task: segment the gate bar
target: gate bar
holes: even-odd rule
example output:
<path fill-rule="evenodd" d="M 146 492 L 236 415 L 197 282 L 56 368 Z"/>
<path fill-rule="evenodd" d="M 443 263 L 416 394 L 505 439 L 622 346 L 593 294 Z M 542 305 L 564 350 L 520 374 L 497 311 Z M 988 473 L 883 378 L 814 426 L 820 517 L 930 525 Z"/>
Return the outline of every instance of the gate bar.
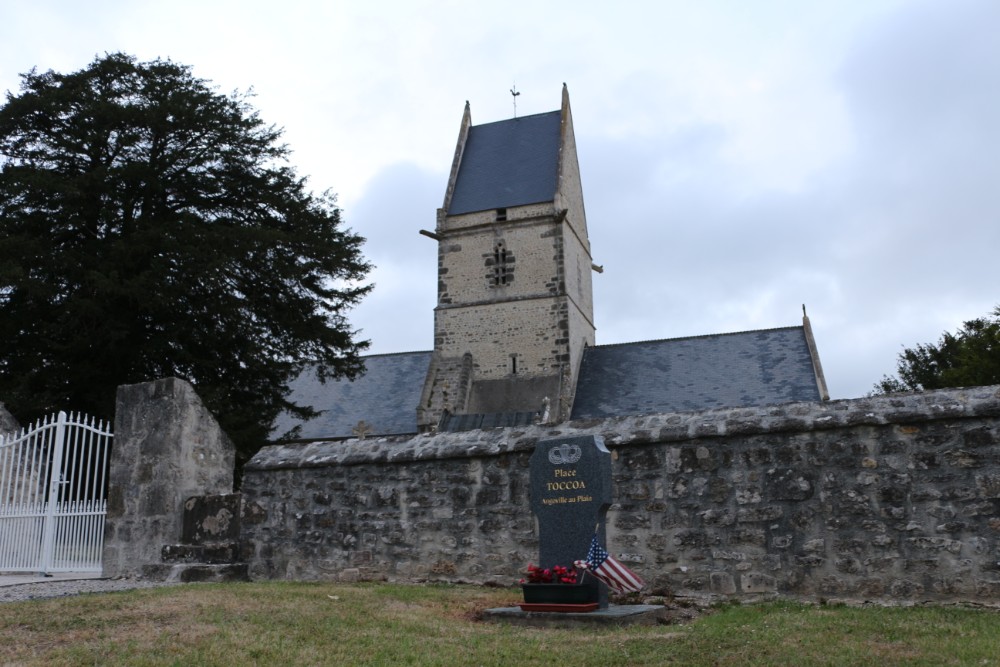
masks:
<path fill-rule="evenodd" d="M 55 433 L 55 445 L 54 452 L 50 460 L 50 467 L 48 503 L 44 527 L 42 552 L 41 575 L 49 576 L 52 565 L 52 557 L 55 522 L 54 518 L 59 500 L 62 472 L 62 466 L 67 414 L 61 410 L 58 414 L 57 427 Z"/>

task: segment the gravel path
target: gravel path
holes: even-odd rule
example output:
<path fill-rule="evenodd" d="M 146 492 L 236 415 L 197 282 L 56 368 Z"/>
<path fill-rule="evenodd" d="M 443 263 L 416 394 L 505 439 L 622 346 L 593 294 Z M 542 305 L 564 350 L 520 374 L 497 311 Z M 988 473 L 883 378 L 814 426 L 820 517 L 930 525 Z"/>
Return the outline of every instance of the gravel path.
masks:
<path fill-rule="evenodd" d="M 59 580 L 19 584 L 0 587 L 0 603 L 60 597 L 90 593 L 97 593 L 144 588 L 150 588 L 178 584 L 127 578 L 111 579 L 97 579 Z"/>

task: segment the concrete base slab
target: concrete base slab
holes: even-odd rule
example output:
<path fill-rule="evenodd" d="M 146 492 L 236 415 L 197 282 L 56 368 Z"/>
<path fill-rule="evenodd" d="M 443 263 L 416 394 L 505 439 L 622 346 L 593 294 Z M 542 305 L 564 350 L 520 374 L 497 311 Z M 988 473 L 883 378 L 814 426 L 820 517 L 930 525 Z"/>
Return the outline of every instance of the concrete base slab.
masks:
<path fill-rule="evenodd" d="M 0 572 L 0 587 L 10 586 L 33 583 L 47 583 L 57 581 L 67 581 L 89 579 L 98 579 L 102 578 L 102 574 L 98 572 L 65 572 L 53 573 L 46 575 L 35 573 L 8 573 Z"/>
<path fill-rule="evenodd" d="M 653 625 L 666 618 L 666 608 L 659 605 L 611 605 L 607 608 L 585 613 L 569 613 L 524 611 L 517 607 L 496 608 L 485 610 L 483 614 L 484 621 L 503 622 L 518 625 L 537 627 L 590 627 L 602 625 L 618 626 L 631 625 Z"/>
<path fill-rule="evenodd" d="M 150 580 L 171 583 L 188 583 L 249 581 L 248 563 L 214 564 L 181 564 L 159 563 L 142 566 L 142 576 Z"/>

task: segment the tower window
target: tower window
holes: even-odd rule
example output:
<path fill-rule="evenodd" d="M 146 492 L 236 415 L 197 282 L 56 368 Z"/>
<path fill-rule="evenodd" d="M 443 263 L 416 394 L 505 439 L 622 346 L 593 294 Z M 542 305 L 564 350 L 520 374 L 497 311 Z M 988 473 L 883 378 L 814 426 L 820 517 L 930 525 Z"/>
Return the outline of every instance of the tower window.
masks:
<path fill-rule="evenodd" d="M 502 286 L 507 286 L 513 282 L 513 255 L 507 250 L 503 241 L 498 241 L 494 247 L 491 259 L 487 264 L 492 265 L 491 286 L 497 287 Z"/>
<path fill-rule="evenodd" d="M 517 353 L 510 353 L 510 367 L 512 376 L 517 374 Z"/>
<path fill-rule="evenodd" d="M 507 212 L 506 208 L 497 208 L 496 211 L 496 221 L 507 221 Z"/>

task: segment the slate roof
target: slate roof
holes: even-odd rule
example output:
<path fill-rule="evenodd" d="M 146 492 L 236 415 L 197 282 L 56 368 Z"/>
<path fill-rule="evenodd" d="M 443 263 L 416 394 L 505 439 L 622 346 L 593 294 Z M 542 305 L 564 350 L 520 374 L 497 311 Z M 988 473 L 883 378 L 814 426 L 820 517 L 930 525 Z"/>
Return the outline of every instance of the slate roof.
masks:
<path fill-rule="evenodd" d="M 532 425 L 541 415 L 540 411 L 530 412 L 480 413 L 468 414 L 444 414 L 439 425 L 439 430 L 443 432 L 455 432 L 496 428 Z"/>
<path fill-rule="evenodd" d="M 447 213 L 451 215 L 551 201 L 555 198 L 561 131 L 561 110 L 470 127 L 466 144 L 461 160 L 451 201 Z"/>
<path fill-rule="evenodd" d="M 794 327 L 590 347 L 584 351 L 571 420 L 763 405 L 822 400 L 803 327 Z M 369 436 L 417 434 L 416 413 L 432 351 L 365 356 L 366 372 L 353 381 L 338 380 L 320 384 L 309 370 L 292 382 L 292 401 L 323 411 L 321 415 L 303 423 L 297 440 L 356 438 L 353 430 L 362 419 L 373 428 Z M 531 413 L 451 415 L 444 419 L 443 429 L 455 431 L 530 423 L 535 415 Z M 300 422 L 284 413 L 276 421 L 272 435 L 276 438 Z"/>
<path fill-rule="evenodd" d="M 287 414 L 283 414 L 276 420 L 272 435 L 279 437 L 294 426 L 301 424 L 301 431 L 296 440 L 334 439 L 356 437 L 351 430 L 362 420 L 372 427 L 371 435 L 414 434 L 418 432 L 416 412 L 431 359 L 432 351 L 364 356 L 366 371 L 353 381 L 331 379 L 322 385 L 308 369 L 291 383 L 291 400 L 300 405 L 306 405 L 322 411 L 320 415 L 303 423 Z"/>
<path fill-rule="evenodd" d="M 584 351 L 571 419 L 599 418 L 653 413 L 697 411 L 714 408 L 757 406 L 790 402 L 821 400 L 814 369 L 803 326 L 592 347 Z"/>

